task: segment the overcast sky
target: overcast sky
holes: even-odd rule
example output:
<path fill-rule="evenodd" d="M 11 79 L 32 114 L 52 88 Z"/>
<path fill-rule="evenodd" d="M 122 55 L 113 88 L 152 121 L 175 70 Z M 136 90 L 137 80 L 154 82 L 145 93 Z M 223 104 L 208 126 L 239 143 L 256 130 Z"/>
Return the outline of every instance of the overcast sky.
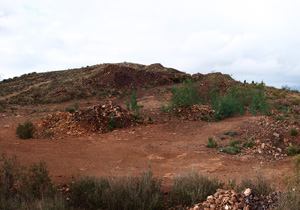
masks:
<path fill-rule="evenodd" d="M 231 74 L 236 80 L 263 81 L 268 85 L 279 87 L 287 85 L 293 88 L 300 88 L 300 0 L 194 0 L 87 0 L 83 1 L 69 0 L 0 0 L 0 74 L 2 78 L 8 78 L 31 72 L 42 72 L 66 69 L 111 62 L 130 62 L 143 64 L 160 63 L 165 66 L 174 68 L 191 74 L 199 72 L 205 74 L 213 71 Z"/>

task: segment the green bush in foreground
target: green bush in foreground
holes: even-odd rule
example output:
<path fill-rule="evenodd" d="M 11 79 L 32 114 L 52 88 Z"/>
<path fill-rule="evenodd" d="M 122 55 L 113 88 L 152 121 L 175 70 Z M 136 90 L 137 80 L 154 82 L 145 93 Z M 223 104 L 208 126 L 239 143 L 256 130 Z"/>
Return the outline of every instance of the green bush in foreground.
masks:
<path fill-rule="evenodd" d="M 284 195 L 279 198 L 278 203 L 278 209 L 283 210 L 299 210 L 300 208 L 300 155 L 298 155 L 294 157 L 293 160 L 295 167 L 295 171 L 296 177 L 292 179 L 290 176 L 285 177 L 285 183 L 287 186 L 287 191 Z"/>
<path fill-rule="evenodd" d="M 207 197 L 208 196 L 214 194 L 218 188 L 221 188 L 225 185 L 216 178 L 211 179 L 206 176 L 205 176 L 196 172 L 192 173 L 187 176 L 174 179 L 173 184 L 171 190 L 171 199 L 174 204 L 174 205 L 185 206 L 191 206 L 194 204 L 204 201 Z"/>
<path fill-rule="evenodd" d="M 35 129 L 35 128 L 32 122 L 26 121 L 23 125 L 19 124 L 17 128 L 16 133 L 20 139 L 28 139 L 33 137 L 33 133 Z"/>
<path fill-rule="evenodd" d="M 112 178 L 108 179 L 88 177 L 83 178 L 77 181 L 73 184 L 71 186 L 72 191 L 70 196 L 71 198 L 71 206 L 76 208 L 87 209 L 122 209 L 126 210 L 137 209 L 163 209 L 162 203 L 161 180 L 154 178 L 152 172 L 148 170 L 148 172 L 143 173 L 141 177 L 134 178 L 130 177 L 124 179 L 120 178 L 116 179 Z"/>
<path fill-rule="evenodd" d="M 58 205 L 60 207 L 51 209 L 65 209 L 61 207 L 65 206 L 64 205 L 62 199 L 58 198 L 58 194 L 51 181 L 49 175 L 49 173 L 44 162 L 40 162 L 39 164 L 34 164 L 29 167 L 21 166 L 17 160 L 15 156 L 10 158 L 3 152 L 1 159 L 0 172 L 0 209 L 40 209 L 42 205 L 46 210 L 50 206 L 54 206 Z"/>
<path fill-rule="evenodd" d="M 262 174 L 258 173 L 258 175 L 253 179 L 246 178 L 242 180 L 239 186 L 238 187 L 239 191 L 246 189 L 244 188 L 249 188 L 257 192 L 257 193 L 265 195 L 270 193 L 274 190 L 271 185 L 271 180 L 266 179 Z"/>

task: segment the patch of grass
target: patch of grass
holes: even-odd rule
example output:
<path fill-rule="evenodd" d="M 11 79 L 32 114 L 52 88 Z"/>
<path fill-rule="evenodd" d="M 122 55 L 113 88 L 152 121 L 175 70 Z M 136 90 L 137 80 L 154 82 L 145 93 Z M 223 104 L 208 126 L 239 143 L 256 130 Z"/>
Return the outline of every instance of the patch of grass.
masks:
<path fill-rule="evenodd" d="M 240 150 L 241 144 L 240 146 L 240 141 L 237 139 L 234 140 L 230 139 L 228 146 L 229 147 L 224 147 L 219 150 L 219 151 L 234 155 L 241 152 Z"/>
<path fill-rule="evenodd" d="M 294 127 L 290 128 L 289 132 L 291 136 L 296 136 L 298 134 L 298 130 Z"/>
<path fill-rule="evenodd" d="M 221 136 L 220 138 L 221 140 L 225 140 L 225 136 Z"/>
<path fill-rule="evenodd" d="M 16 133 L 20 139 L 28 139 L 33 137 L 33 135 L 35 128 L 32 122 L 26 121 L 23 125 L 19 124 L 17 128 Z"/>
<path fill-rule="evenodd" d="M 206 146 L 209 148 L 214 148 L 218 146 L 216 141 L 211 137 L 209 137 L 208 140 L 208 142 Z"/>
<path fill-rule="evenodd" d="M 75 109 L 74 108 L 66 107 L 65 108 L 65 112 L 74 113 L 75 111 Z"/>
<path fill-rule="evenodd" d="M 257 193 L 265 195 L 270 193 L 274 190 L 271 185 L 271 180 L 269 180 L 260 173 L 258 173 L 258 175 L 253 179 L 246 178 L 242 180 L 238 188 L 240 189 L 238 190 L 244 190 L 245 188 L 249 188 L 257 192 Z"/>
<path fill-rule="evenodd" d="M 277 148 L 279 145 L 279 143 L 277 139 L 274 143 L 274 146 Z"/>
<path fill-rule="evenodd" d="M 228 146 L 230 147 L 234 147 L 239 148 L 240 146 L 240 140 L 238 139 L 232 140 L 232 138 L 229 142 Z"/>
<path fill-rule="evenodd" d="M 163 209 L 162 204 L 161 180 L 154 178 L 152 172 L 148 170 L 148 172 L 143 173 L 141 177 L 135 178 L 128 177 L 123 179 L 121 178 L 113 178 L 107 179 L 90 177 L 86 177 L 74 182 L 71 186 L 72 191 L 70 196 L 71 200 L 70 205 L 71 206 L 77 209 L 110 209 L 115 210 L 122 209 L 126 210 L 137 209 Z"/>
<path fill-rule="evenodd" d="M 288 156 L 292 156 L 296 155 L 300 153 L 300 150 L 299 146 L 295 145 L 294 145 L 287 147 L 287 154 Z"/>
<path fill-rule="evenodd" d="M 281 122 L 285 120 L 286 119 L 282 116 L 278 116 L 275 118 L 277 121 L 281 121 Z"/>
<path fill-rule="evenodd" d="M 238 148 L 229 146 L 227 147 L 222 148 L 218 151 L 224 152 L 229 154 L 234 155 L 241 152 L 240 151 Z"/>
<path fill-rule="evenodd" d="M 232 137 L 236 135 L 238 133 L 235 131 L 227 131 L 223 134 L 226 135 L 228 135 Z"/>
<path fill-rule="evenodd" d="M 174 179 L 170 194 L 171 200 L 175 206 L 176 205 L 183 207 L 190 206 L 191 206 L 196 203 L 202 202 L 206 199 L 208 195 L 210 195 L 214 194 L 217 189 L 223 187 L 224 183 L 220 182 L 217 178 L 213 178 L 213 179 L 203 175 L 196 172 L 192 173 L 187 175 L 189 176 L 182 177 L 178 177 Z"/>
<path fill-rule="evenodd" d="M 244 142 L 243 145 L 243 147 L 247 147 L 252 148 L 254 146 L 254 142 L 252 141 L 247 141 L 249 142 Z"/>

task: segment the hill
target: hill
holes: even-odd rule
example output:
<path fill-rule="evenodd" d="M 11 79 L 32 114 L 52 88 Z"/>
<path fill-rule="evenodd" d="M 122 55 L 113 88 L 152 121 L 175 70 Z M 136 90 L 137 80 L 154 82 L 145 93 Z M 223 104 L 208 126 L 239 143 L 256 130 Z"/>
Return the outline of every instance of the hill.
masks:
<path fill-rule="evenodd" d="M 91 177 L 113 177 L 107 179 L 110 184 L 119 182 L 117 177 L 133 180 L 150 166 L 152 171 L 143 175 L 161 178 L 162 186 L 152 179 L 151 183 L 157 187 L 156 195 L 160 203 L 162 194 L 164 199 L 160 209 L 181 208 L 208 200 L 194 208 L 201 209 L 211 205 L 217 208 L 234 207 L 265 209 L 278 205 L 282 195 L 287 196 L 285 201 L 290 203 L 288 195 L 299 197 L 300 186 L 292 180 L 297 177 L 292 156 L 300 153 L 300 95 L 298 91 L 268 87 L 263 84 L 242 83 L 233 79 L 228 75 L 220 73 L 200 74 L 190 75 L 171 68 L 165 68 L 160 64 L 144 65 L 128 63 L 98 65 L 77 69 L 43 73 L 33 73 L 0 82 L 1 93 L 0 122 L 0 148 L 9 155 L 16 155 L 22 164 L 27 166 L 42 159 L 47 163 L 50 178 L 62 186 L 57 197 L 61 199 L 60 204 L 77 209 L 108 209 L 104 201 L 114 197 L 112 192 L 105 198 L 92 193 L 100 193 L 97 187 L 94 191 L 87 190 L 91 195 L 79 191 L 85 187 L 96 186 L 94 178 L 81 180 L 77 174 Z M 18 180 L 16 175 L 15 185 L 7 191 L 1 191 L 5 185 L 0 183 L 0 197 L 6 195 L 12 199 L 11 203 L 7 201 L 6 205 L 16 205 L 14 195 L 18 195 L 21 205 L 40 205 L 40 203 L 33 203 L 25 196 L 23 203 L 22 188 L 14 189 L 25 180 Z M 27 139 L 19 139 L 18 133 L 34 128 Z M 214 185 L 211 191 L 203 192 L 202 181 Z M 285 184 L 285 177 L 290 177 L 289 181 L 297 190 L 291 192 Z M 4 162 L 3 168 L 0 164 L 0 178 L 4 176 L 9 162 Z M 90 198 L 100 198 L 90 206 Z M 18 172 L 14 164 L 10 173 Z M 206 175 L 212 182 L 208 181 L 198 174 Z M 29 177 L 38 172 L 36 166 Z M 283 191 L 283 193 L 271 193 L 271 189 L 275 191 Z M 175 200 L 171 195 L 177 190 Z M 79 181 L 74 183 L 73 174 Z M 215 190 L 222 187 L 229 190 Z M 140 203 L 145 201 L 135 197 Z M 116 203 L 128 202 L 126 199 Z M 100 183 L 107 183 L 105 178 Z M 260 208 L 263 204 L 267 208 Z M 256 180 L 256 174 L 260 174 Z"/>

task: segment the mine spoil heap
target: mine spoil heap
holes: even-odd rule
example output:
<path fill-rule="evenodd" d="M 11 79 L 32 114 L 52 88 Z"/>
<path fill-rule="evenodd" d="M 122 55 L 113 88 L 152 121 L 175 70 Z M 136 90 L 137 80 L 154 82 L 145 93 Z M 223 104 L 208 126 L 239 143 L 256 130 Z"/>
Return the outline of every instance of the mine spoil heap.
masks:
<path fill-rule="evenodd" d="M 49 115 L 43 120 L 36 125 L 37 129 L 35 133 L 35 137 L 44 137 L 47 132 L 51 132 L 52 136 L 62 136 L 69 135 L 76 136 L 87 135 L 93 133 L 104 133 L 115 128 L 119 128 L 128 127 L 133 125 L 139 122 L 132 114 L 118 105 L 110 101 L 106 103 L 100 105 L 85 109 L 77 111 L 73 113 L 65 112 L 59 112 Z"/>
<path fill-rule="evenodd" d="M 275 192 L 268 195 L 261 195 L 251 189 L 247 188 L 242 193 L 238 193 L 233 190 L 226 190 L 218 189 L 215 194 L 207 197 L 207 200 L 194 206 L 191 210 L 207 210 L 211 209 L 216 210 L 257 210 L 276 209 L 278 202 L 278 198 L 282 194 L 279 192 Z"/>

